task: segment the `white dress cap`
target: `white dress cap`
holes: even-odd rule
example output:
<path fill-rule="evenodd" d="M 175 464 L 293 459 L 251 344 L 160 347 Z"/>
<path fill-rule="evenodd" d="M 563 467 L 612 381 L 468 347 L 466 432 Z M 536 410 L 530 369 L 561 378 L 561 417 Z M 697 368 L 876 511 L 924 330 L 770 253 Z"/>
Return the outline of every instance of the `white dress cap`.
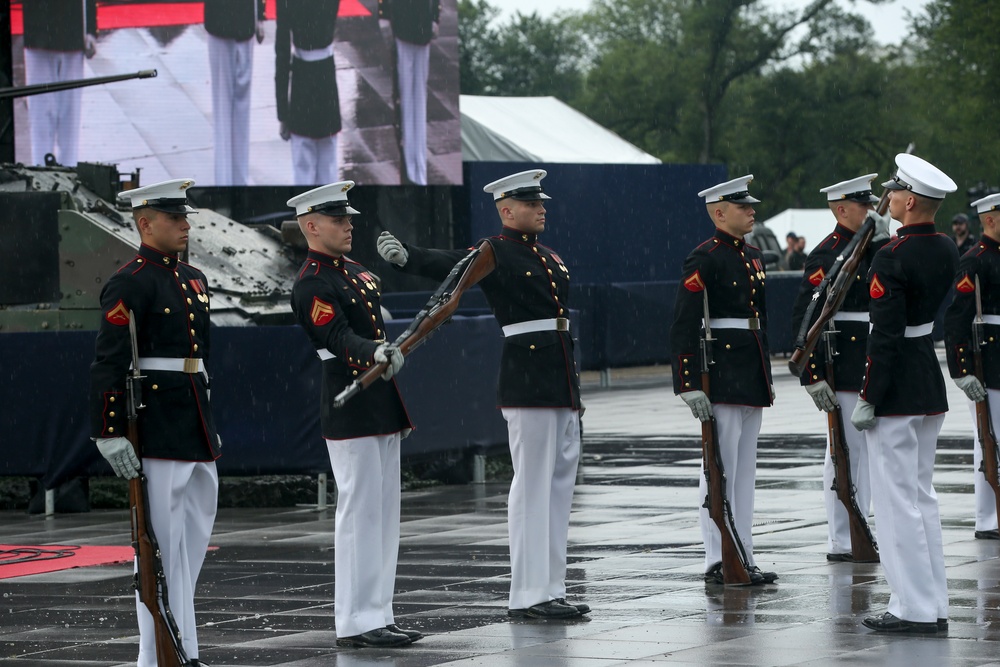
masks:
<path fill-rule="evenodd" d="M 957 185 L 952 179 L 939 169 L 925 160 L 914 155 L 904 153 L 896 154 L 895 162 L 897 166 L 897 173 L 891 180 L 883 183 L 883 187 L 894 190 L 908 190 L 916 194 L 933 199 L 943 199 L 949 193 L 957 191 Z"/>
<path fill-rule="evenodd" d="M 872 194 L 871 181 L 877 177 L 878 173 L 867 174 L 867 175 L 843 181 L 821 189 L 820 193 L 826 193 L 828 201 L 850 200 L 862 203 L 877 203 L 879 199 Z"/>
<path fill-rule="evenodd" d="M 355 181 L 342 181 L 319 187 L 293 197 L 286 202 L 288 206 L 295 208 L 297 217 L 311 212 L 316 212 L 335 217 L 360 214 L 360 212 L 350 206 L 346 193 L 355 186 Z"/>
<path fill-rule="evenodd" d="M 492 182 L 484 187 L 484 192 L 493 194 L 494 202 L 507 197 L 517 200 L 526 201 L 547 200 L 552 198 L 544 193 L 540 182 L 547 174 L 546 170 L 535 169 L 517 173 Z"/>
<path fill-rule="evenodd" d="M 748 185 L 753 179 L 753 175 L 749 174 L 714 186 L 698 193 L 698 197 L 705 197 L 705 204 L 710 204 L 725 201 L 736 203 L 747 204 L 759 203 L 760 201 L 749 194 L 748 189 Z"/>
<path fill-rule="evenodd" d="M 971 203 L 970 206 L 976 208 L 978 214 L 987 213 L 993 211 L 1000 210 L 1000 193 L 995 193 L 986 196 Z"/>
<path fill-rule="evenodd" d="M 197 210 L 187 205 L 186 190 L 195 184 L 192 179 L 175 179 L 121 192 L 117 197 L 119 202 L 130 205 L 134 209 L 148 207 L 161 211 L 171 213 L 193 213 Z"/>

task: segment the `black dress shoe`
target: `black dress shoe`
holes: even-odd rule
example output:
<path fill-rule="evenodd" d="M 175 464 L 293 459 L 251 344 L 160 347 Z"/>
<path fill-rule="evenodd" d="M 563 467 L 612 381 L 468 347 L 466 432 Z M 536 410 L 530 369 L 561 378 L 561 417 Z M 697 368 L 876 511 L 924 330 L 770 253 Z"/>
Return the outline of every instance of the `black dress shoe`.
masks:
<path fill-rule="evenodd" d="M 757 566 L 753 566 L 748 571 L 753 579 L 755 575 L 760 577 L 763 583 L 769 584 L 773 583 L 778 579 L 778 575 L 774 572 L 763 571 Z"/>
<path fill-rule="evenodd" d="M 996 530 L 987 530 L 981 531 L 977 530 L 975 533 L 975 539 L 1000 540 L 1000 531 Z"/>
<path fill-rule="evenodd" d="M 863 625 L 876 631 L 894 633 L 908 633 L 931 634 L 939 632 L 939 626 L 938 622 L 914 622 L 901 619 L 886 611 L 883 615 L 867 617 L 862 621 Z M 946 619 L 940 619 L 945 621 L 947 623 Z"/>
<path fill-rule="evenodd" d="M 590 613 L 591 609 L 589 605 L 585 603 L 568 603 L 565 598 L 558 598 L 554 600 L 561 604 L 576 608 L 577 611 L 581 614 L 585 614 Z"/>
<path fill-rule="evenodd" d="M 852 562 L 854 561 L 852 553 L 828 553 L 826 556 L 826 560 L 832 562 Z"/>
<path fill-rule="evenodd" d="M 368 647 L 381 648 L 394 647 L 407 645 L 411 643 L 411 639 L 405 635 L 393 632 L 385 628 L 377 628 L 361 634 L 342 638 L 338 637 L 336 641 L 337 646 L 343 647 L 362 648 Z"/>
<path fill-rule="evenodd" d="M 580 616 L 581 612 L 574 606 L 563 604 L 555 600 L 551 600 L 547 602 L 537 604 L 527 608 L 517 609 L 508 609 L 508 615 L 514 617 L 540 619 L 557 619 L 572 618 Z"/>
<path fill-rule="evenodd" d="M 407 637 L 413 642 L 423 638 L 424 636 L 422 633 L 416 630 L 406 629 L 401 628 L 395 624 L 386 626 L 386 629 L 393 633 L 405 635 Z"/>

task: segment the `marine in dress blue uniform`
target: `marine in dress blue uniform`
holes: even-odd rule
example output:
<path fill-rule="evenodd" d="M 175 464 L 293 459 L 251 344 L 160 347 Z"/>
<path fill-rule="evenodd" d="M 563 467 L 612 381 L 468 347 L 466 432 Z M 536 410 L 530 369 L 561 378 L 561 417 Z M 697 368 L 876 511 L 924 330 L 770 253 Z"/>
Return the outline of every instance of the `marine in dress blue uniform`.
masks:
<path fill-rule="evenodd" d="M 580 400 L 579 381 L 568 317 L 570 282 L 569 268 L 557 253 L 537 241 L 544 228 L 546 195 L 540 183 L 547 173 L 539 169 L 520 172 L 489 184 L 483 189 L 492 195 L 503 225 L 500 234 L 487 239 L 496 257 L 496 268 L 479 283 L 505 336 L 498 385 L 498 403 L 507 422 L 514 474 L 507 506 L 512 575 L 509 609 L 511 616 L 544 619 L 574 617 L 591 610 L 586 604 L 566 604 L 566 555 L 570 512 L 580 451 Z M 381 256 L 406 272 L 442 280 L 468 251 L 426 249 L 402 244 L 389 233 L 382 234 L 377 244 Z"/>
<path fill-rule="evenodd" d="M 342 127 L 334 52 L 334 36 L 340 0 L 315 0 L 308 2 L 289 0 L 276 0 L 275 67 L 276 102 L 281 138 L 291 142 L 294 183 L 300 185 L 328 183 L 337 179 L 339 164 L 338 137 Z"/>
<path fill-rule="evenodd" d="M 995 494 L 980 471 L 983 454 L 975 425 L 975 403 L 988 394 L 991 418 L 994 424 L 1000 424 L 1000 339 L 1000 194 L 993 194 L 973 202 L 971 206 L 976 208 L 984 232 L 980 240 L 961 257 L 958 273 L 954 280 L 955 296 L 945 315 L 945 341 L 950 375 L 969 398 L 969 408 L 973 421 L 974 453 L 975 537 L 979 539 L 999 539 Z M 985 389 L 974 375 L 972 335 L 972 325 L 976 312 L 976 281 L 978 277 L 984 324 L 982 352 Z"/>
<path fill-rule="evenodd" d="M 869 326 L 868 306 L 870 298 L 867 280 L 868 270 L 875 253 L 888 239 L 889 215 L 879 216 L 872 209 L 878 200 L 872 193 L 871 182 L 878 174 L 869 174 L 823 188 L 828 204 L 836 219 L 835 229 L 816 246 L 806 259 L 802 283 L 792 312 L 792 336 L 797 337 L 814 291 L 869 216 L 876 218 L 876 232 L 850 283 L 841 309 L 832 317 L 836 329 L 833 364 L 836 389 L 831 388 L 827 376 L 827 347 L 821 339 L 800 380 L 819 409 L 828 412 L 838 405 L 846 418 L 852 414 L 864 373 Z M 825 452 L 823 483 L 824 500 L 828 521 L 827 561 L 852 561 L 849 515 L 833 489 L 835 469 L 828 445 Z M 851 477 L 856 489 L 856 501 L 863 514 L 868 515 L 871 498 L 867 449 L 864 445 L 865 436 L 854 428 L 845 428 L 844 432 L 849 450 Z M 827 295 L 823 293 L 816 308 L 811 325 L 820 314 Z"/>
<path fill-rule="evenodd" d="M 201 271 L 177 259 L 186 246 L 191 227 L 186 216 L 195 210 L 186 205 L 186 192 L 194 181 L 180 178 L 128 191 L 120 196 L 130 202 L 142 243 L 136 256 L 107 280 L 100 297 L 103 314 L 96 342 L 96 356 L 91 368 L 90 408 L 92 437 L 118 475 L 130 479 L 139 473 L 139 465 L 126 438 L 125 377 L 133 363 L 128 320 L 135 320 L 144 407 L 139 413 L 138 432 L 142 455 L 141 468 L 147 478 L 150 520 L 160 548 L 168 586 L 170 607 L 178 626 L 186 654 L 194 660 L 199 656 L 194 604 L 195 587 L 206 554 L 216 514 L 218 481 L 215 461 L 222 451 L 209 401 L 209 378 L 206 365 L 210 349 L 210 299 L 208 282 Z M 150 613 L 136 598 L 140 632 L 138 667 L 156 666 L 155 633 Z"/>
<path fill-rule="evenodd" d="M 84 58 L 92 58 L 96 52 L 97 18 L 97 0 L 30 0 L 22 3 L 24 36 L 25 78 L 28 86 L 83 78 Z M 68 166 L 77 165 L 81 111 L 82 88 L 61 91 L 32 96 L 28 101 L 30 116 L 31 162 L 38 165 L 45 164 L 45 154 L 53 154 L 58 163 Z"/>
<path fill-rule="evenodd" d="M 346 257 L 352 246 L 352 216 L 360 213 L 348 203 L 347 194 L 355 182 L 343 181 L 318 188 L 289 199 L 288 205 L 294 207 L 302 231 L 310 247 L 292 290 L 292 311 L 322 361 L 321 424 L 338 490 L 335 526 L 335 619 L 338 645 L 356 647 L 393 647 L 407 644 L 423 636 L 417 631 L 399 629 L 394 620 L 392 605 L 399 541 L 400 499 L 400 441 L 412 428 L 393 376 L 403 365 L 403 356 L 396 347 L 386 343 L 380 304 L 380 293 L 374 277 L 364 267 Z M 338 410 L 333 407 L 333 398 L 370 367 L 385 360 L 392 362 L 382 378 Z"/>
<path fill-rule="evenodd" d="M 438 35 L 440 16 L 440 0 L 378 0 L 378 15 L 381 29 L 387 33 L 391 28 L 396 52 L 396 82 L 399 93 L 399 109 L 403 162 L 401 170 L 406 182 L 421 185 L 427 185 L 427 87 L 429 68 L 430 42 Z"/>
<path fill-rule="evenodd" d="M 751 577 L 755 583 L 772 583 L 778 576 L 771 572 L 763 572 L 756 566 L 753 554 L 752 526 L 757 444 L 763 407 L 771 406 L 773 397 L 768 341 L 765 290 L 766 275 L 763 255 L 758 248 L 746 244 L 743 238 L 753 228 L 755 199 L 747 190 L 753 176 L 749 174 L 703 190 L 697 196 L 704 197 L 708 213 L 716 227 L 715 234 L 692 251 L 685 260 L 670 334 L 674 392 L 684 399 L 698 419 L 704 421 L 715 415 L 718 434 L 718 446 L 726 474 L 726 491 L 734 516 L 735 525 L 751 567 Z M 705 581 L 722 584 L 721 535 L 705 508 L 700 508 L 700 521 L 705 550 Z M 702 336 L 705 294 L 707 290 L 715 362 L 710 368 L 711 398 L 701 390 L 701 361 L 698 344 Z M 708 486 L 701 470 L 699 497 L 705 498 Z"/>
<path fill-rule="evenodd" d="M 949 291 L 959 263 L 955 243 L 935 230 L 934 217 L 947 193 L 957 190 L 954 180 L 916 155 L 896 155 L 897 175 L 882 185 L 889 189 L 889 214 L 902 223 L 895 237 L 875 254 L 869 273 L 870 315 L 872 327 L 867 344 L 866 371 L 852 420 L 855 427 L 866 432 L 872 492 L 881 563 L 891 592 L 887 613 L 863 619 L 864 625 L 877 631 L 934 633 L 947 625 L 948 599 L 938 504 L 932 481 L 937 438 L 948 407 L 944 381 L 931 336 L 934 317 Z"/>
<path fill-rule="evenodd" d="M 215 176 L 215 186 L 241 186 L 249 184 L 249 134 L 250 100 L 253 71 L 252 38 L 256 37 L 259 43 L 263 40 L 264 0 L 207 0 L 204 5 L 204 26 L 208 36 L 208 49 L 212 86 Z"/>

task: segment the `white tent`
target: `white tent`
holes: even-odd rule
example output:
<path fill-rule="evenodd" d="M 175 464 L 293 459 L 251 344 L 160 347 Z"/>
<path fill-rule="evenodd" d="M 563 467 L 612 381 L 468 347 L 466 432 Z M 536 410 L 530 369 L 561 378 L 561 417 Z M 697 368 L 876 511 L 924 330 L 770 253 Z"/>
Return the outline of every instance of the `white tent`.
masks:
<path fill-rule="evenodd" d="M 460 95 L 462 154 L 464 161 L 513 161 L 520 162 L 657 164 L 662 161 L 636 147 L 554 97 L 495 97 Z"/>
<path fill-rule="evenodd" d="M 819 209 L 787 209 L 762 223 L 772 230 L 782 249 L 785 249 L 785 238 L 787 233 L 791 231 L 806 239 L 806 253 L 810 252 L 816 245 L 832 232 L 835 224 L 835 217 L 828 207 Z M 894 233 L 900 224 L 894 219 L 890 225 L 890 233 Z"/>

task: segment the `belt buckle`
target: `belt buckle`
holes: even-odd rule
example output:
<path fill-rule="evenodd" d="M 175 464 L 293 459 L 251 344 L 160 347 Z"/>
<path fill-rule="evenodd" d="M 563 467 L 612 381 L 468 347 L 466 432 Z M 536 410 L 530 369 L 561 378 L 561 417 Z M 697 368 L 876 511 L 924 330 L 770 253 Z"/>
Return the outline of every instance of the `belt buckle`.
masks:
<path fill-rule="evenodd" d="M 559 317 L 555 319 L 555 330 L 559 332 L 565 332 L 569 331 L 569 322 L 568 318 Z"/>
<path fill-rule="evenodd" d="M 747 320 L 748 325 L 748 329 L 752 331 L 760 330 L 760 321 L 758 317 L 752 317 Z"/>
<path fill-rule="evenodd" d="M 199 365 L 200 359 L 196 358 L 183 358 L 183 372 L 187 374 L 195 374 L 199 372 Z"/>

